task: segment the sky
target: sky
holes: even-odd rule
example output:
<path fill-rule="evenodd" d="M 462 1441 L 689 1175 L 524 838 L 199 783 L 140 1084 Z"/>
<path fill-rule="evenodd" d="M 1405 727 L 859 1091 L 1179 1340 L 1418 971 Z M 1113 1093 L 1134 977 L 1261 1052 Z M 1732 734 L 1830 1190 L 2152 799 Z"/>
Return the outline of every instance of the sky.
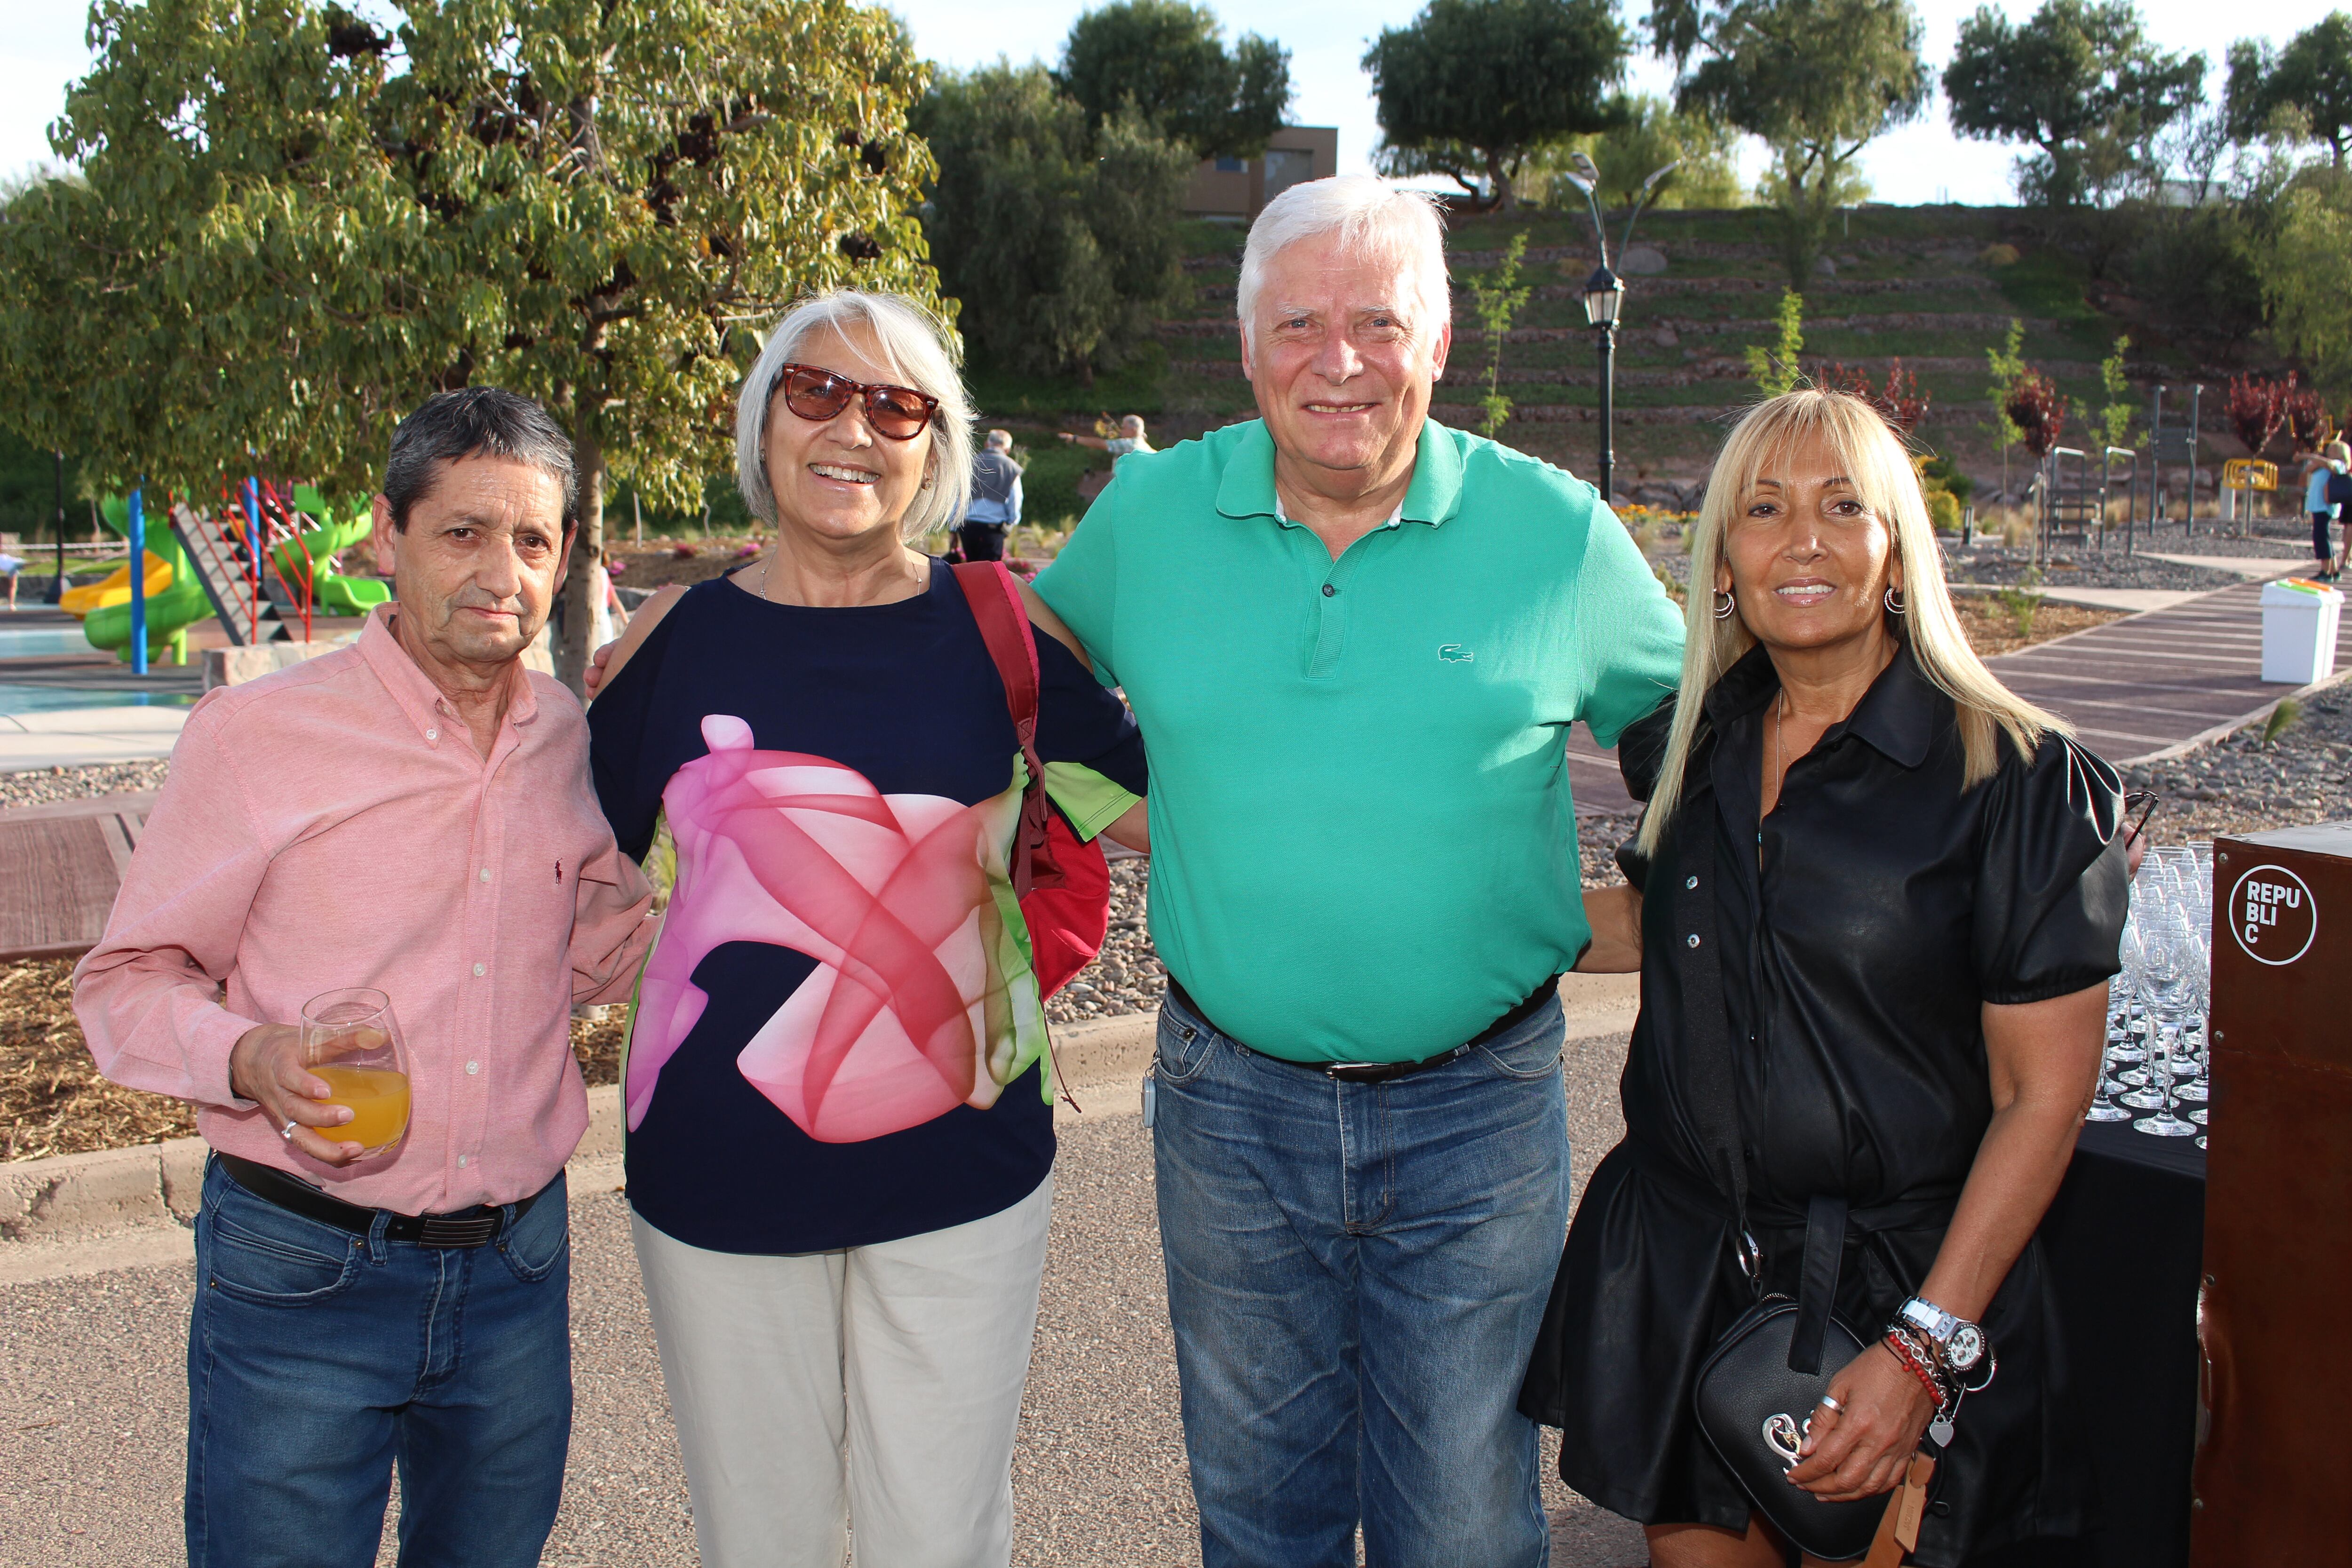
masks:
<path fill-rule="evenodd" d="M 1291 51 L 1296 123 L 1338 126 L 1342 170 L 1368 170 L 1379 136 L 1370 83 L 1358 62 L 1381 30 L 1407 24 L 1422 0 L 1286 0 L 1279 5 L 1207 0 L 1232 34 L 1255 31 L 1275 38 Z M 60 110 L 66 87 L 88 68 L 81 0 L 14 0 L 0 18 L 0 174 L 14 174 L 49 157 L 45 128 Z M 2014 148 L 1958 139 L 1951 133 L 1939 96 L 1924 121 L 1881 138 L 1866 150 L 1862 162 L 1876 199 L 1905 205 L 1943 200 L 1989 205 L 2009 202 Z M 969 67 L 997 58 L 1055 60 L 1072 20 L 1096 0 L 997 0 L 982 6 L 966 0 L 896 0 L 924 55 L 946 66 Z M 2149 33 L 2162 48 L 2203 51 L 2213 68 L 2207 92 L 2219 97 L 2223 54 L 2231 41 L 2259 31 L 2279 43 L 2316 21 L 2343 0 L 2266 0 L 2243 11 L 2201 0 L 2140 0 Z M 1926 58 L 1940 69 L 1976 0 L 1915 0 L 1926 24 Z M 1672 86 L 1667 68 L 1642 53 L 1633 61 L 1628 84 L 1636 89 L 1663 94 Z M 1992 0 L 2019 22 L 2031 16 L 2036 0 Z M 1751 175 L 1762 168 L 1762 151 L 1752 143 L 1743 150 L 1743 165 Z M 1624 14 L 1636 23 L 1645 9 L 1643 0 L 1623 0 Z"/>

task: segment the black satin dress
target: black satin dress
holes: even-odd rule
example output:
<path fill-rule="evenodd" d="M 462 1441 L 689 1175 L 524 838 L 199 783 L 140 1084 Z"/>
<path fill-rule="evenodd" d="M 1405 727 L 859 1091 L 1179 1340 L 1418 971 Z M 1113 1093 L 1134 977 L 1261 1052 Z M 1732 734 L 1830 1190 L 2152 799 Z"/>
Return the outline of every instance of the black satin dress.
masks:
<path fill-rule="evenodd" d="M 1796 1296 L 1809 1199 L 1842 1194 L 1852 1208 L 1835 1310 L 1868 1342 L 1927 1276 L 1993 1110 L 1979 1005 L 2032 1003 L 2097 985 L 2114 973 L 2127 892 L 2118 777 L 2102 760 L 2059 736 L 2047 736 L 2030 764 L 2004 737 L 1999 773 L 1966 793 L 1954 703 L 1923 676 L 1906 647 L 1847 718 L 1789 768 L 1776 810 L 1759 823 L 1760 773 L 1779 679 L 1760 647 L 1733 666 L 1711 693 L 1684 802 L 1654 865 L 1624 856 L 1645 889 L 1642 1004 L 1621 1089 L 1627 1137 L 1595 1171 L 1577 1211 L 1524 1391 L 1522 1412 L 1562 1430 L 1560 1476 L 1584 1496 L 1637 1521 L 1746 1527 L 1751 1505 L 1696 1426 L 1691 1394 L 1702 1361 L 1754 1294 L 1734 1261 L 1729 1199 L 1719 1196 L 1685 1097 L 1692 1077 L 1683 1013 L 1686 934 L 1671 928 L 1681 833 L 1711 833 L 1722 976 L 1751 1190 L 1749 1226 L 1763 1248 L 1766 1289 Z M 2000 1358 L 1996 1380 L 1963 1403 L 1952 1447 L 1942 1455 L 1914 1563 L 1945 1568 L 2018 1541 L 2082 1534 L 2090 1524 L 2086 1471 L 2060 1419 L 2063 1361 L 2038 1238 L 2026 1247 L 1982 1321 Z"/>

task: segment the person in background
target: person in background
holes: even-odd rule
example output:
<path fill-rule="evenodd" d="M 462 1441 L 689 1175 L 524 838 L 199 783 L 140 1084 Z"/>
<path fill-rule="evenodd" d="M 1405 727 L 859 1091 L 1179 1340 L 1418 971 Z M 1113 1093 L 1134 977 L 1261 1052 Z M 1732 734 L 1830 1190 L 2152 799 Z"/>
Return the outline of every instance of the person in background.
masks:
<path fill-rule="evenodd" d="M 1008 531 L 1021 521 L 1024 500 L 1021 466 L 1011 457 L 1012 436 L 1002 428 L 986 432 L 983 450 L 973 458 L 971 467 L 971 497 L 957 531 L 963 559 L 972 563 L 1003 560 Z"/>
<path fill-rule="evenodd" d="M 2305 505 L 2312 522 L 2314 552 L 2318 564 L 2315 576 L 2321 581 L 2335 580 L 2342 570 L 2331 534 L 2331 525 L 2341 514 L 2341 505 L 2330 499 L 2332 482 L 2342 478 L 2352 464 L 2352 448 L 2340 439 L 2327 443 L 2311 462 L 2306 473 Z M 2346 542 L 2347 551 L 2352 552 L 2352 531 L 2347 531 Z"/>
<path fill-rule="evenodd" d="M 20 574 L 26 563 L 21 558 L 5 552 L 0 552 L 0 576 L 5 576 L 7 584 L 7 609 L 13 613 L 17 607 L 17 596 Z"/>
<path fill-rule="evenodd" d="M 568 1037 L 573 1004 L 627 1000 L 654 928 L 650 886 L 616 848 L 590 783 L 587 721 L 567 689 L 521 665 L 563 574 L 576 482 L 572 444 L 542 409 L 520 396 L 478 386 L 430 397 L 397 426 L 374 513 L 375 561 L 395 588 L 351 647 L 205 698 L 192 711 L 100 941 L 75 970 L 74 1007 L 96 1063 L 117 1083 L 196 1102 L 208 1158 L 194 1238 L 197 1284 L 190 1328 L 185 1533 L 191 1568 L 365 1568 L 376 1560 L 394 1467 L 401 1478 L 403 1568 L 523 1568 L 538 1563 L 560 1500 L 572 1415 L 565 1164 L 588 1124 L 587 1096 Z M 343 986 L 385 993 L 411 1061 L 407 1132 L 392 1152 L 362 1160 L 297 1024 L 310 1000 Z"/>
<path fill-rule="evenodd" d="M 1148 440 L 1145 422 L 1139 416 L 1129 415 L 1119 419 L 1119 436 L 1109 438 L 1063 432 L 1059 436 L 1062 442 L 1108 452 L 1113 458 L 1115 471 L 1118 459 L 1134 453 L 1149 453 L 1156 450 Z"/>
<path fill-rule="evenodd" d="M 1154 775 L 1150 930 L 1171 977 L 1147 1103 L 1185 1436 L 1206 1568 L 1351 1568 L 1358 1559 L 1401 1567 L 1538 1568 L 1549 1552 L 1536 1426 L 1514 1407 L 1569 1213 L 1569 1152 L 1558 978 L 1566 970 L 1633 965 L 1627 889 L 1583 894 L 1564 743 L 1580 719 L 1604 746 L 1670 692 L 1680 663 L 1681 622 L 1632 538 L 1589 483 L 1429 416 L 1452 337 L 1443 222 L 1430 199 L 1360 175 L 1296 184 L 1266 205 L 1247 237 L 1236 305 L 1245 365 L 1262 416 L 1159 452 L 1129 455 L 1035 588 L 1136 709 Z"/>

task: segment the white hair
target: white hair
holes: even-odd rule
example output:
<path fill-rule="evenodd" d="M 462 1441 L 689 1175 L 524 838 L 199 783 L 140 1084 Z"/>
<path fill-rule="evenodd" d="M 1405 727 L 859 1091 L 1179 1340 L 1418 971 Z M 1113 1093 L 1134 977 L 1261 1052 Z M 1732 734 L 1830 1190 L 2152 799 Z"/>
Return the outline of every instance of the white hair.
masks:
<path fill-rule="evenodd" d="M 1009 451 L 1013 444 L 1012 436 L 1008 430 L 998 428 L 990 430 L 985 434 L 984 443 L 988 450 L 1001 452 Z"/>
<path fill-rule="evenodd" d="M 1350 174 L 1303 182 L 1286 188 L 1265 205 L 1249 229 L 1240 271 L 1235 310 L 1247 357 L 1255 309 L 1272 258 L 1294 243 L 1337 233 L 1342 248 L 1384 261 L 1411 284 L 1407 298 L 1420 308 L 1410 323 L 1416 335 L 1433 336 L 1451 320 L 1450 285 L 1444 252 L 1444 227 L 1434 199 L 1422 193 L 1396 189 L 1370 175 Z"/>
<path fill-rule="evenodd" d="M 819 293 L 794 305 L 773 327 L 740 389 L 736 426 L 738 488 L 755 518 L 775 522 L 777 503 L 765 469 L 764 440 L 781 366 L 794 360 L 810 338 L 826 328 L 851 342 L 862 335 L 891 375 L 940 403 L 929 432 L 930 450 L 926 484 L 899 522 L 899 535 L 908 544 L 961 519 L 970 505 L 974 410 L 956 368 L 946 327 L 924 306 L 899 295 L 844 289 Z"/>

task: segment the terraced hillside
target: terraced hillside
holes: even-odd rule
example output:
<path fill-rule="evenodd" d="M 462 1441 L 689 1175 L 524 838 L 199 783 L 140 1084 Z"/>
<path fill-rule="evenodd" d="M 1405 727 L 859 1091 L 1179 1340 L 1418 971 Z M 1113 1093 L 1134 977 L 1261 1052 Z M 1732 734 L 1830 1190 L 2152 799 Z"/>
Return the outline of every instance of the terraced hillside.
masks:
<path fill-rule="evenodd" d="M 1805 292 L 1805 362 L 1837 361 L 1883 380 L 1897 357 L 1934 400 L 1920 437 L 1954 457 L 1992 496 L 2002 472 L 1990 436 L 1985 349 L 1999 344 L 2011 318 L 2025 323 L 2025 356 L 2074 401 L 2070 437 L 2103 396 L 2097 368 L 2122 328 L 2084 304 L 2079 266 L 2059 251 L 2036 248 L 2003 208 L 1858 208 L 1831 247 L 1829 266 Z M 1748 345 L 1770 342 L 1785 274 L 1766 214 L 1738 211 L 1651 214 L 1643 218 L 1636 244 L 1664 256 L 1664 272 L 1629 278 L 1616 370 L 1618 488 L 1622 498 L 1687 505 L 1727 421 L 1755 395 L 1744 358 Z M 1594 468 L 1597 378 L 1594 332 L 1585 324 L 1580 287 L 1596 264 L 1588 227 L 1560 213 L 1460 218 L 1448 240 L 1456 283 L 1455 349 L 1436 415 L 1451 423 L 1475 424 L 1474 384 L 1482 382 L 1489 349 L 1461 279 L 1494 267 L 1515 232 L 1529 234 L 1523 277 L 1536 290 L 1504 344 L 1501 384 L 1517 407 L 1502 438 L 1582 473 Z M 1145 413 L 1165 437 L 1181 437 L 1254 412 L 1232 315 L 1241 232 L 1201 224 L 1189 264 L 1196 295 L 1190 317 L 1160 324 L 1163 360 L 1089 389 L 1021 386 L 1031 416 L 1080 409 Z M 2179 374 L 2136 349 L 2131 372 L 2143 383 Z M 982 381 L 982 398 L 1003 405 L 1013 389 Z M 2207 396 L 2206 425 L 2218 426 L 2218 388 Z M 2024 465 L 2012 457 L 2011 487 L 2022 489 Z"/>

